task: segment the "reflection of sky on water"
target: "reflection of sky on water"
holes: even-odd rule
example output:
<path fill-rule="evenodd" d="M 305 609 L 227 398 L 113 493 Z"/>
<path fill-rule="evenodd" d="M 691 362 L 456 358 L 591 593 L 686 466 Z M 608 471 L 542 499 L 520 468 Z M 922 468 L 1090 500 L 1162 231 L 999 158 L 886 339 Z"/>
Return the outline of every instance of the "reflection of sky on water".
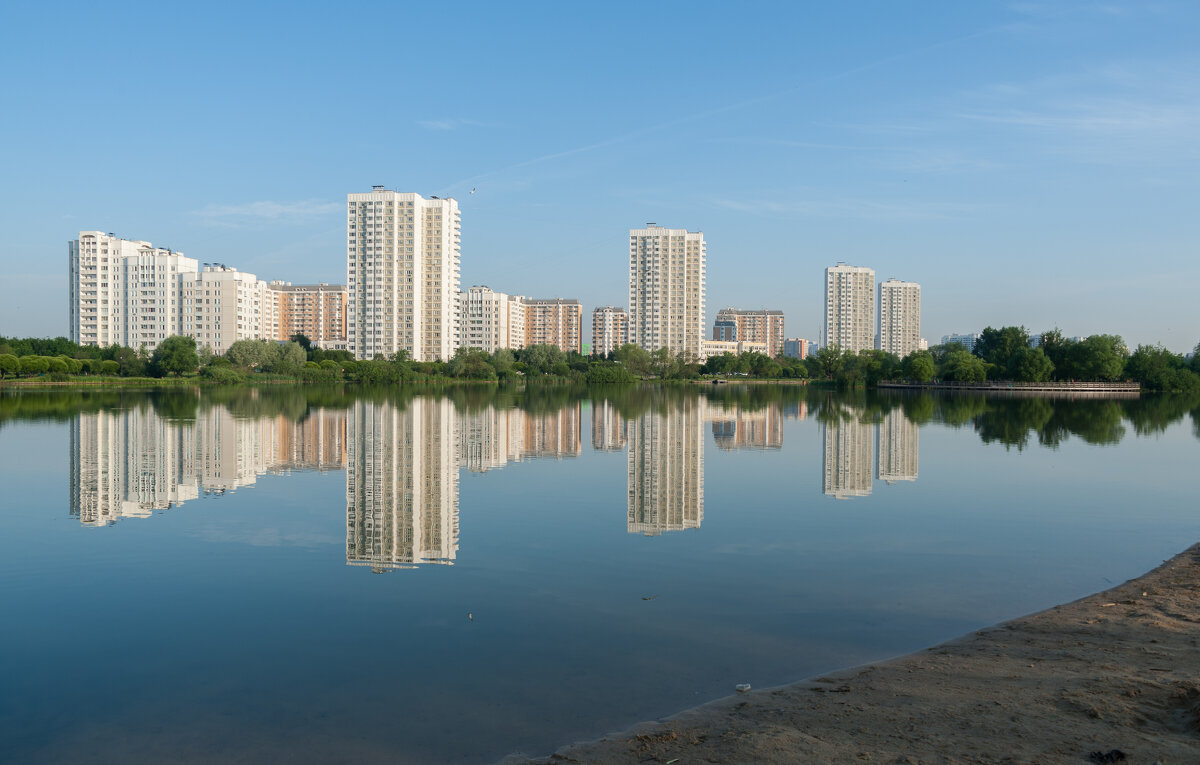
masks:
<path fill-rule="evenodd" d="M 917 648 L 1135 576 L 1197 539 L 1200 527 L 1187 484 L 1198 448 L 1187 406 L 1106 402 L 1040 404 L 848 397 L 797 391 L 766 403 L 690 396 L 567 398 L 521 409 L 509 402 L 367 396 L 275 407 L 268 402 L 93 409 L 57 419 L 0 419 L 0 463 L 6 489 L 0 540 L 0 660 L 0 761 L 226 760 L 247 752 L 302 762 L 488 761 L 516 749 L 538 752 L 723 695 L 737 682 L 769 685 Z M 833 502 L 830 461 L 865 492 L 850 502 Z M 379 570 L 417 564 L 417 568 L 374 578 L 350 562 Z"/>

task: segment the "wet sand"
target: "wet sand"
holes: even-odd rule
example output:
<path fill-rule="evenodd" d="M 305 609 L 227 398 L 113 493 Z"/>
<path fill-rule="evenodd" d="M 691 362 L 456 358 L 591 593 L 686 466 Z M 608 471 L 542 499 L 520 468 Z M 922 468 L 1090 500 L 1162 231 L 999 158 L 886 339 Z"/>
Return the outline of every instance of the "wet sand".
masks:
<path fill-rule="evenodd" d="M 977 632 L 918 653 L 785 686 L 737 694 L 603 739 L 571 745 L 538 760 L 512 756 L 503 763 L 674 763 L 1066 763 L 1107 762 L 1180 764 L 1200 762 L 1200 545 L 1195 545 L 1146 575 L 1092 596 Z"/>

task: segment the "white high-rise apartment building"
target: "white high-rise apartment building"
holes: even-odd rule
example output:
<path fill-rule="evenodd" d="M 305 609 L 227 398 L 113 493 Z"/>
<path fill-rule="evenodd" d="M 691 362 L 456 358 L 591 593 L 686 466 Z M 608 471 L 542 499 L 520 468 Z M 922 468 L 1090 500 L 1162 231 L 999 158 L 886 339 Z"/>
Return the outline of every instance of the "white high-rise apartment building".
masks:
<path fill-rule="evenodd" d="M 919 283 L 890 279 L 879 284 L 879 349 L 896 355 L 902 358 L 920 348 L 921 339 L 920 324 L 920 303 L 921 289 Z"/>
<path fill-rule="evenodd" d="M 594 308 L 592 316 L 592 354 L 603 357 L 619 348 L 628 342 L 629 325 L 627 312 L 622 308 L 606 306 Z"/>
<path fill-rule="evenodd" d="M 825 269 L 825 347 L 839 346 L 843 351 L 855 352 L 873 349 L 875 345 L 875 334 L 874 330 L 875 312 L 874 299 L 875 295 L 874 270 L 870 268 L 850 266 L 840 264 Z"/>
<path fill-rule="evenodd" d="M 702 232 L 690 232 L 683 229 L 670 229 L 651 223 L 641 229 L 631 229 L 629 233 L 629 342 L 651 351 L 664 347 L 699 358 L 704 337 L 705 315 L 706 243 Z"/>
<path fill-rule="evenodd" d="M 349 297 L 347 321 L 349 350 L 360 360 L 407 351 L 412 359 L 422 361 L 451 358 L 459 342 L 460 216 L 456 199 L 423 198 L 419 194 L 395 192 L 376 185 L 370 192 L 347 194 L 347 281 Z"/>
<path fill-rule="evenodd" d="M 105 346 L 116 344 L 152 350 L 164 339 L 181 332 L 181 283 L 198 271 L 198 261 L 168 249 L 158 248 L 145 241 L 127 240 L 98 231 L 81 231 L 77 240 L 69 242 L 69 297 L 70 339 L 78 344 Z"/>
<path fill-rule="evenodd" d="M 222 265 L 208 266 L 183 281 L 181 289 L 182 317 L 181 333 L 196 338 L 198 347 L 208 347 L 217 355 L 223 355 L 235 341 L 246 339 L 274 339 L 274 306 L 269 284 L 259 279 L 253 274 Z"/>
<path fill-rule="evenodd" d="M 492 353 L 499 348 L 522 349 L 525 344 L 525 309 L 522 297 L 494 291 L 485 286 L 473 286 L 460 293 L 461 316 L 460 321 L 460 346 L 476 348 Z"/>

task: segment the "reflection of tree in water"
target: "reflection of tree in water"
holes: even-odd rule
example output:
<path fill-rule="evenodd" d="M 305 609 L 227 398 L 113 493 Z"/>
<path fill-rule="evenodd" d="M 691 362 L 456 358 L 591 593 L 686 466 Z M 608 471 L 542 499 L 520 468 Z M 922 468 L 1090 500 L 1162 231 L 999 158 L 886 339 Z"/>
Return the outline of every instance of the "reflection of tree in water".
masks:
<path fill-rule="evenodd" d="M 1168 426 L 1182 419 L 1190 411 L 1195 422 L 1196 412 L 1200 407 L 1200 394 L 1144 394 L 1138 398 L 1123 401 L 1124 416 L 1129 420 L 1136 434 L 1140 436 L 1154 435 L 1165 431 Z"/>
<path fill-rule="evenodd" d="M 1000 442 L 1007 448 L 1015 447 L 1021 451 L 1028 445 L 1031 435 L 1038 433 L 1039 441 L 1044 445 L 1057 445 L 1048 443 L 1043 437 L 1043 427 L 1054 417 L 1054 409 L 1050 401 L 1045 399 L 1028 398 L 997 401 L 985 411 L 975 416 L 974 425 L 976 431 L 984 443 Z"/>
<path fill-rule="evenodd" d="M 150 403 L 156 414 L 161 418 L 173 421 L 194 421 L 199 407 L 199 393 L 197 389 L 189 387 L 184 389 L 176 388 L 157 389 L 149 393 Z"/>
<path fill-rule="evenodd" d="M 596 386 L 569 384 L 473 385 L 410 384 L 401 386 L 327 385 L 185 386 L 147 390 L 132 388 L 79 388 L 0 391 L 0 427 L 12 420 L 70 421 L 80 413 L 114 409 L 152 408 L 161 419 L 187 422 L 214 407 L 226 408 L 238 419 L 257 419 L 281 416 L 300 422 L 315 409 L 347 409 L 358 399 L 387 404 L 405 411 L 416 396 L 448 397 L 458 411 L 517 408 L 531 413 L 554 413 L 585 399 L 609 403 L 626 420 L 648 413 L 669 414 L 686 402 L 703 398 L 711 403 L 748 412 L 805 405 L 812 417 L 825 424 L 854 421 L 874 424 L 896 408 L 919 426 L 936 421 L 955 428 L 972 425 L 983 441 L 1024 449 L 1035 435 L 1039 444 L 1053 448 L 1073 435 L 1091 444 L 1115 444 L 1125 436 L 1125 421 L 1139 437 L 1160 434 L 1190 414 L 1195 434 L 1200 439 L 1200 394 L 1144 394 L 1136 400 L 1001 398 L 959 394 L 939 395 L 914 392 L 839 391 L 818 385 L 675 385 L 639 384 Z"/>
<path fill-rule="evenodd" d="M 1067 438 L 1068 434 L 1075 435 L 1090 444 L 1101 445 L 1119 443 L 1124 436 L 1125 431 L 1120 403 L 1115 400 L 1087 400 L 1056 402 L 1051 420 L 1044 427 L 1040 438 L 1043 444 L 1050 446 L 1056 446 Z"/>

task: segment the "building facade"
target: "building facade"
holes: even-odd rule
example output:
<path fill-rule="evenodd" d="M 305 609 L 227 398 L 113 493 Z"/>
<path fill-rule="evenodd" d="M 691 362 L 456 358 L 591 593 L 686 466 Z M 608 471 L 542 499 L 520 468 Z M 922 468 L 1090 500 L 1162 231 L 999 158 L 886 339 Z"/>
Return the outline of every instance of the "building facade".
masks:
<path fill-rule="evenodd" d="M 286 341 L 296 334 L 302 334 L 310 339 L 313 344 L 327 350 L 347 348 L 347 314 L 348 292 L 344 285 L 317 284 L 309 285 L 293 285 L 287 282 L 273 281 L 269 283 L 272 318 L 267 337 L 279 341 Z"/>
<path fill-rule="evenodd" d="M 787 357 L 801 359 L 807 358 L 812 352 L 812 343 L 808 340 L 801 338 L 789 338 L 784 340 L 783 355 Z"/>
<path fill-rule="evenodd" d="M 151 351 L 164 339 L 183 332 L 181 296 L 182 282 L 197 274 L 199 262 L 169 249 L 158 248 L 145 241 L 127 240 L 99 231 L 80 231 L 79 238 L 68 243 L 70 339 L 78 344 L 104 346 L 117 344 L 135 348 L 144 346 Z"/>
<path fill-rule="evenodd" d="M 592 338 L 591 351 L 594 356 L 606 356 L 628 342 L 628 315 L 624 308 L 607 306 L 594 308 L 592 316 Z"/>
<path fill-rule="evenodd" d="M 920 318 L 921 288 L 919 283 L 890 279 L 880 283 L 878 300 L 879 310 L 879 350 L 894 354 L 902 358 L 915 351 L 920 349 L 921 341 Z"/>
<path fill-rule="evenodd" d="M 538 344 L 555 345 L 565 352 L 572 351 L 580 354 L 582 338 L 582 306 L 578 300 L 557 298 L 551 299 L 527 299 L 523 299 L 525 331 L 525 346 Z"/>
<path fill-rule="evenodd" d="M 208 347 L 216 355 L 224 354 L 235 341 L 246 339 L 272 339 L 273 307 L 267 284 L 252 274 L 222 265 L 209 266 L 185 279 L 182 285 L 182 322 L 181 333 L 196 338 L 198 347 Z"/>
<path fill-rule="evenodd" d="M 378 186 L 366 193 L 352 193 L 347 195 L 347 281 L 349 297 L 347 316 L 348 347 L 358 360 L 405 351 L 417 362 L 451 358 L 459 343 L 460 215 L 456 199 L 424 198 L 418 194 L 390 191 Z"/>
<path fill-rule="evenodd" d="M 783 312 L 778 310 L 740 310 L 731 307 L 719 310 L 715 321 L 712 340 L 726 340 L 747 341 L 765 344 L 767 348 L 767 355 L 774 357 L 782 355 L 785 336 L 785 320 Z"/>
<path fill-rule="evenodd" d="M 674 352 L 699 357 L 704 334 L 706 286 L 706 244 L 702 233 L 647 224 L 646 228 L 629 230 L 629 341 L 649 351 L 665 347 Z"/>
<path fill-rule="evenodd" d="M 977 340 L 981 337 L 981 333 L 967 333 L 965 334 L 950 334 L 942 337 L 942 344 L 959 344 L 965 347 L 969 351 L 973 352 Z"/>
<path fill-rule="evenodd" d="M 875 286 L 873 269 L 840 264 L 825 269 L 825 334 L 824 343 L 826 347 L 838 346 L 844 351 L 855 353 L 875 348 Z"/>
<path fill-rule="evenodd" d="M 525 346 L 525 310 L 522 297 L 494 291 L 485 286 L 473 286 L 460 293 L 461 316 L 460 321 L 460 346 L 478 349 L 491 353 L 500 348 L 519 349 Z"/>

